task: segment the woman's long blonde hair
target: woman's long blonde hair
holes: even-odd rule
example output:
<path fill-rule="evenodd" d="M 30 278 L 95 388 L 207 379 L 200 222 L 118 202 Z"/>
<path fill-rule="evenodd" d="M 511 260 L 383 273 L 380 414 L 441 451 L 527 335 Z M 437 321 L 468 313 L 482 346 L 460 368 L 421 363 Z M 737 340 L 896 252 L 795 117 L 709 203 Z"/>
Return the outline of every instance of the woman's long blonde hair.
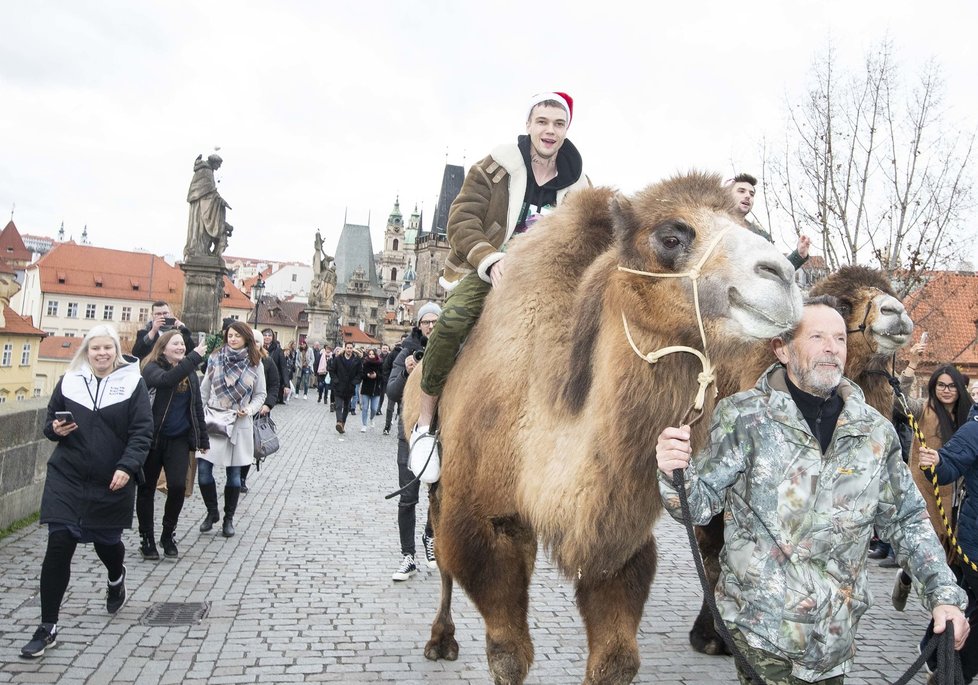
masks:
<path fill-rule="evenodd" d="M 93 327 L 85 336 L 78 350 L 68 366 L 68 371 L 76 371 L 89 364 L 88 357 L 89 350 L 92 339 L 99 337 L 109 337 L 113 342 L 116 354 L 112 371 L 133 362 L 131 362 L 123 358 L 120 339 L 118 333 L 114 327 L 108 324 L 100 324 Z"/>

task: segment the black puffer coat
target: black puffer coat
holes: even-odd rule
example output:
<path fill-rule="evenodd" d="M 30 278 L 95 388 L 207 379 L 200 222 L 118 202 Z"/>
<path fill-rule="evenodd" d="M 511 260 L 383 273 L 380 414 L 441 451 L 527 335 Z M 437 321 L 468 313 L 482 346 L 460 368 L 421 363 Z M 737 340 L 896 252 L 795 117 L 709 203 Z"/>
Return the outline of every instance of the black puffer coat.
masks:
<path fill-rule="evenodd" d="M 131 528 L 137 480 L 149 451 L 154 426 L 147 388 L 140 375 L 138 364 L 129 362 L 99 381 L 88 366 L 67 373 L 58 383 L 48 404 L 45 436 L 58 443 L 48 463 L 46 480 L 41 503 L 40 522 L 69 524 L 88 529 Z M 57 411 L 71 411 L 78 428 L 64 438 L 53 432 L 52 423 Z M 108 489 L 116 470 L 123 470 L 131 476 L 127 485 L 115 492 Z"/>

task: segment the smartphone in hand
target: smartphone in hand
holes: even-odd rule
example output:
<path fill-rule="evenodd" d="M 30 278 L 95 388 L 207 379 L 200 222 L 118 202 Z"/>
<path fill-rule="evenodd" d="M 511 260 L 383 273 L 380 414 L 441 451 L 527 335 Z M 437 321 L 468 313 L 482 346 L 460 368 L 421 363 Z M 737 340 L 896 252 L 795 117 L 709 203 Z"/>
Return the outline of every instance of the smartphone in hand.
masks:
<path fill-rule="evenodd" d="M 55 413 L 55 418 L 59 421 L 66 424 L 70 424 L 74 423 L 73 413 L 69 411 L 59 411 Z"/>

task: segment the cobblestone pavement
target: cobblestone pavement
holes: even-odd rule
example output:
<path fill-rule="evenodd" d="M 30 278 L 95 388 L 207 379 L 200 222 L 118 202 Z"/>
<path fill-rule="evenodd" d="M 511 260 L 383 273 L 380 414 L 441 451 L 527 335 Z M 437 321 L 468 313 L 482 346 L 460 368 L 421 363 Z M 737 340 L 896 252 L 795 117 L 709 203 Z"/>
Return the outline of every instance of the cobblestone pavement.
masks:
<path fill-rule="evenodd" d="M 242 498 L 236 519 L 237 536 L 230 539 L 196 530 L 205 510 L 197 493 L 188 500 L 178 532 L 179 560 L 144 563 L 139 556 L 136 532 L 126 532 L 129 601 L 114 618 L 104 613 L 104 572 L 91 546 L 79 547 L 61 614 L 58 645 L 39 660 L 25 661 L 17 656 L 39 621 L 38 579 L 47 531 L 35 525 L 0 542 L 0 682 L 61 683 L 285 683 L 289 682 L 488 683 L 481 618 L 458 589 L 454 605 L 461 654 L 456 662 L 429 662 L 421 654 L 440 593 L 437 572 L 424 567 L 409 581 L 395 584 L 390 577 L 399 560 L 395 501 L 382 497 L 396 487 L 395 436 L 382 436 L 380 428 L 360 434 L 360 416 L 350 417 L 348 434 L 339 436 L 325 405 L 299 399 L 274 411 L 284 448 L 248 480 L 251 492 Z M 696 577 L 682 527 L 666 517 L 656 528 L 662 557 L 639 634 L 642 664 L 635 682 L 694 685 L 737 682 L 731 658 L 699 656 L 689 648 L 686 635 L 700 604 Z M 581 683 L 587 647 L 570 585 L 541 557 L 531 588 L 531 624 L 536 656 L 527 683 L 548 684 Z M 888 599 L 893 573 L 872 567 L 872 585 L 878 603 L 862 620 L 856 669 L 849 684 L 892 683 L 911 662 L 928 616 L 914 600 L 904 615 L 891 610 Z M 211 602 L 209 613 L 199 625 L 173 627 L 142 626 L 139 618 L 156 602 Z M 162 513 L 162 498 L 157 497 L 157 523 Z"/>

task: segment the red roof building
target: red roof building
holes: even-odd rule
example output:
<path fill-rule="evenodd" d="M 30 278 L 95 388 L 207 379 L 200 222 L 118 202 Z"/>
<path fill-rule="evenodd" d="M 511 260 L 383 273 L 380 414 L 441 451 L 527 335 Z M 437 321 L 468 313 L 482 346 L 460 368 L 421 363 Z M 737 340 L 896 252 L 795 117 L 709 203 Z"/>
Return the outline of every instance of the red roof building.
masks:
<path fill-rule="evenodd" d="M 918 342 L 923 332 L 928 332 L 928 345 L 919 373 L 928 379 L 935 366 L 944 363 L 952 363 L 973 379 L 978 378 L 978 273 L 932 272 L 927 275 L 925 284 L 904 299 L 909 314 L 915 325 L 914 343 Z M 904 351 L 903 358 L 907 359 L 906 350 L 909 346 Z"/>

